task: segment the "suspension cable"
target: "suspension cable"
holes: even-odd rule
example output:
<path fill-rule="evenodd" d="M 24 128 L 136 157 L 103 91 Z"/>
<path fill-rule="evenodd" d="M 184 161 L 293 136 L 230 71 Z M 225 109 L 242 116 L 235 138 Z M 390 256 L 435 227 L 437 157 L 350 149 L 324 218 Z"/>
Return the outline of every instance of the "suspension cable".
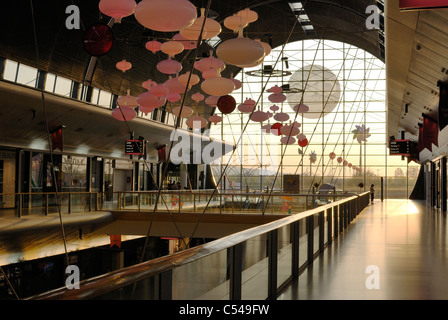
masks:
<path fill-rule="evenodd" d="M 224 168 L 224 170 L 220 176 L 216 184 L 218 185 L 220 184 L 227 169 L 230 163 L 230 160 L 236 151 L 237 147 L 241 141 L 243 134 L 246 130 L 248 126 L 250 120 L 250 116 L 255 112 L 256 108 L 254 108 L 249 115 L 246 124 L 245 124 L 237 143 L 235 148 L 233 148 L 232 155 Z M 190 237 L 190 242 L 194 235 L 210 203 L 212 198 L 216 191 L 216 189 L 214 189 L 209 199 L 194 228 Z M 264 93 L 272 74 L 270 74 L 264 85 L 255 105 L 258 105 L 261 99 L 263 93 Z M 282 47 L 282 52 L 285 47 L 291 36 L 298 22 L 296 18 L 287 39 Z M 280 59 L 280 54 L 274 65 L 274 67 Z"/>
<path fill-rule="evenodd" d="M 47 137 L 48 141 L 50 157 L 51 167 L 51 175 L 53 180 L 53 184 L 55 188 L 56 203 L 58 210 L 60 224 L 64 247 L 66 262 L 66 266 L 70 265 L 67 248 L 66 241 L 66 237 L 63 223 L 62 218 L 60 198 L 59 191 L 58 180 L 55 171 L 54 159 L 53 154 L 53 149 L 50 131 L 44 92 L 43 87 L 39 88 L 41 94 L 41 98 L 42 106 L 44 113 Z M 37 64 L 40 65 L 40 59 L 38 46 L 37 33 L 35 19 L 35 15 L 34 11 L 33 0 L 30 0 L 32 21 L 33 27 L 33 31 L 35 44 L 36 56 Z"/>

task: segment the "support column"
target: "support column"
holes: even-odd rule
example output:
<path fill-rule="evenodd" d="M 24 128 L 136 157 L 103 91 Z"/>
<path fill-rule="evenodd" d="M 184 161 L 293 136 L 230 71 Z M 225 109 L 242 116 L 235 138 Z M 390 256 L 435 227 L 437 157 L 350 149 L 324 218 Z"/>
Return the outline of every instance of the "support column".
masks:
<path fill-rule="evenodd" d="M 269 249 L 268 256 L 269 254 L 268 263 L 268 299 L 272 300 L 276 300 L 277 296 L 277 285 L 278 263 L 278 250 L 277 252 L 278 244 L 278 229 L 272 231 L 268 233 L 269 240 L 268 251 Z"/>

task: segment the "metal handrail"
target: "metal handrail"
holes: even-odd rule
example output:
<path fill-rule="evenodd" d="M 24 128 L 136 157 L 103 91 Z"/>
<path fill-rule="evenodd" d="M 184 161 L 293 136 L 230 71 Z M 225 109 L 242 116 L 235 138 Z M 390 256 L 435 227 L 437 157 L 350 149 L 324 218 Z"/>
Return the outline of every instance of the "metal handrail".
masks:
<path fill-rule="evenodd" d="M 333 209 L 334 207 L 347 206 L 347 216 L 343 216 L 344 223 L 339 225 L 345 228 L 350 221 L 365 208 L 369 200 L 369 191 L 364 193 L 341 200 L 299 213 L 259 226 L 218 239 L 211 242 L 178 252 L 171 255 L 158 258 L 132 266 L 121 269 L 90 279 L 80 282 L 80 288 L 75 290 L 71 290 L 64 287 L 41 294 L 30 297 L 27 299 L 34 300 L 92 299 L 148 278 L 169 272 L 176 268 L 218 252 L 222 250 L 232 248 L 250 239 L 270 232 L 274 232 L 282 227 L 319 214 L 326 210 Z M 360 205 L 352 205 L 355 201 L 362 200 Z M 356 207 L 355 212 L 350 211 L 352 207 Z"/>
<path fill-rule="evenodd" d="M 24 209 L 23 205 L 27 200 L 31 204 L 31 199 L 41 196 L 44 202 L 43 206 L 33 206 L 31 205 L 27 208 L 31 209 L 40 207 L 45 209 L 44 210 L 46 216 L 49 213 L 50 201 L 50 196 L 52 200 L 57 199 L 56 196 L 58 196 L 60 200 L 68 200 L 68 212 L 70 213 L 72 208 L 72 204 L 73 196 L 82 196 L 84 195 L 88 197 L 88 208 L 90 209 L 85 211 L 98 211 L 98 201 L 100 198 L 101 192 L 91 191 L 93 192 L 85 191 L 61 191 L 59 192 L 29 192 L 7 193 L 0 193 L 0 198 L 9 197 L 14 197 L 14 206 L 6 208 L 9 209 L 16 210 L 17 216 L 22 218 L 22 213 Z"/>
<path fill-rule="evenodd" d="M 0 196 L 10 196 L 31 195 L 29 196 L 38 195 L 56 195 L 79 194 L 121 194 L 125 193 L 144 194 L 158 194 L 158 190 L 148 190 L 144 191 L 71 191 L 49 192 L 28 192 L 6 193 L 0 193 Z M 330 194 L 308 193 L 293 193 L 277 192 L 273 192 L 272 195 L 277 196 L 288 196 L 292 197 L 305 196 L 345 196 L 343 195 L 350 196 L 354 195 L 357 193 L 346 192 L 334 193 Z M 214 191 L 210 189 L 203 189 L 201 190 L 162 190 L 161 193 L 164 194 L 176 193 L 200 195 L 207 195 Z M 219 193 L 215 193 L 215 195 L 222 195 L 263 196 L 269 196 L 269 193 L 263 192 L 240 192 L 234 191 L 230 192 L 224 191 L 220 191 Z"/>

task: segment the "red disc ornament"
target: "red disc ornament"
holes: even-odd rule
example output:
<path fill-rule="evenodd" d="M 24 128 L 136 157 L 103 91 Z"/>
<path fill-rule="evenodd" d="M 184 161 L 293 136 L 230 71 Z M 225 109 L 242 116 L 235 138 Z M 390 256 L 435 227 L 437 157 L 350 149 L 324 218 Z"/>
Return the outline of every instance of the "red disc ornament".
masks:
<path fill-rule="evenodd" d="M 337 160 L 338 163 L 340 163 L 344 160 L 343 159 L 342 157 L 338 157 Z"/>
<path fill-rule="evenodd" d="M 114 35 L 111 28 L 104 24 L 96 24 L 91 27 L 85 32 L 84 39 L 83 44 L 84 42 L 84 47 L 89 54 L 96 57 L 104 55 L 110 51 L 114 42 Z"/>
<path fill-rule="evenodd" d="M 224 95 L 226 96 L 222 96 L 218 99 L 217 104 L 218 109 L 224 114 L 228 114 L 232 113 L 235 109 L 236 107 L 236 103 L 235 99 L 232 96 L 228 95 Z"/>
<path fill-rule="evenodd" d="M 305 139 L 301 140 L 298 141 L 299 146 L 304 147 L 306 147 L 308 145 L 308 141 L 305 137 Z"/>
<path fill-rule="evenodd" d="M 271 129 L 271 133 L 277 136 L 280 136 L 281 134 L 281 132 L 280 131 L 283 125 L 280 123 L 276 123 L 272 125 L 270 131 Z"/>

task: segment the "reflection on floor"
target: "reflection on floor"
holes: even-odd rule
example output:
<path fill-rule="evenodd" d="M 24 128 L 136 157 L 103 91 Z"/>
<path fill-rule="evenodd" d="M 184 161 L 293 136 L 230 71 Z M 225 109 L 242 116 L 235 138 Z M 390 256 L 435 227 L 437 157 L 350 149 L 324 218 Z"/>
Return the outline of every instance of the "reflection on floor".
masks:
<path fill-rule="evenodd" d="M 384 202 L 376 201 L 374 205 L 370 205 L 349 227 L 348 231 L 341 236 L 300 276 L 299 280 L 287 288 L 278 299 L 285 300 L 315 300 L 350 299 L 357 300 L 372 299 L 385 300 L 396 299 L 400 300 L 411 299 L 448 299 L 448 266 L 447 227 L 446 215 L 426 207 L 424 202 L 405 200 L 385 200 Z"/>

